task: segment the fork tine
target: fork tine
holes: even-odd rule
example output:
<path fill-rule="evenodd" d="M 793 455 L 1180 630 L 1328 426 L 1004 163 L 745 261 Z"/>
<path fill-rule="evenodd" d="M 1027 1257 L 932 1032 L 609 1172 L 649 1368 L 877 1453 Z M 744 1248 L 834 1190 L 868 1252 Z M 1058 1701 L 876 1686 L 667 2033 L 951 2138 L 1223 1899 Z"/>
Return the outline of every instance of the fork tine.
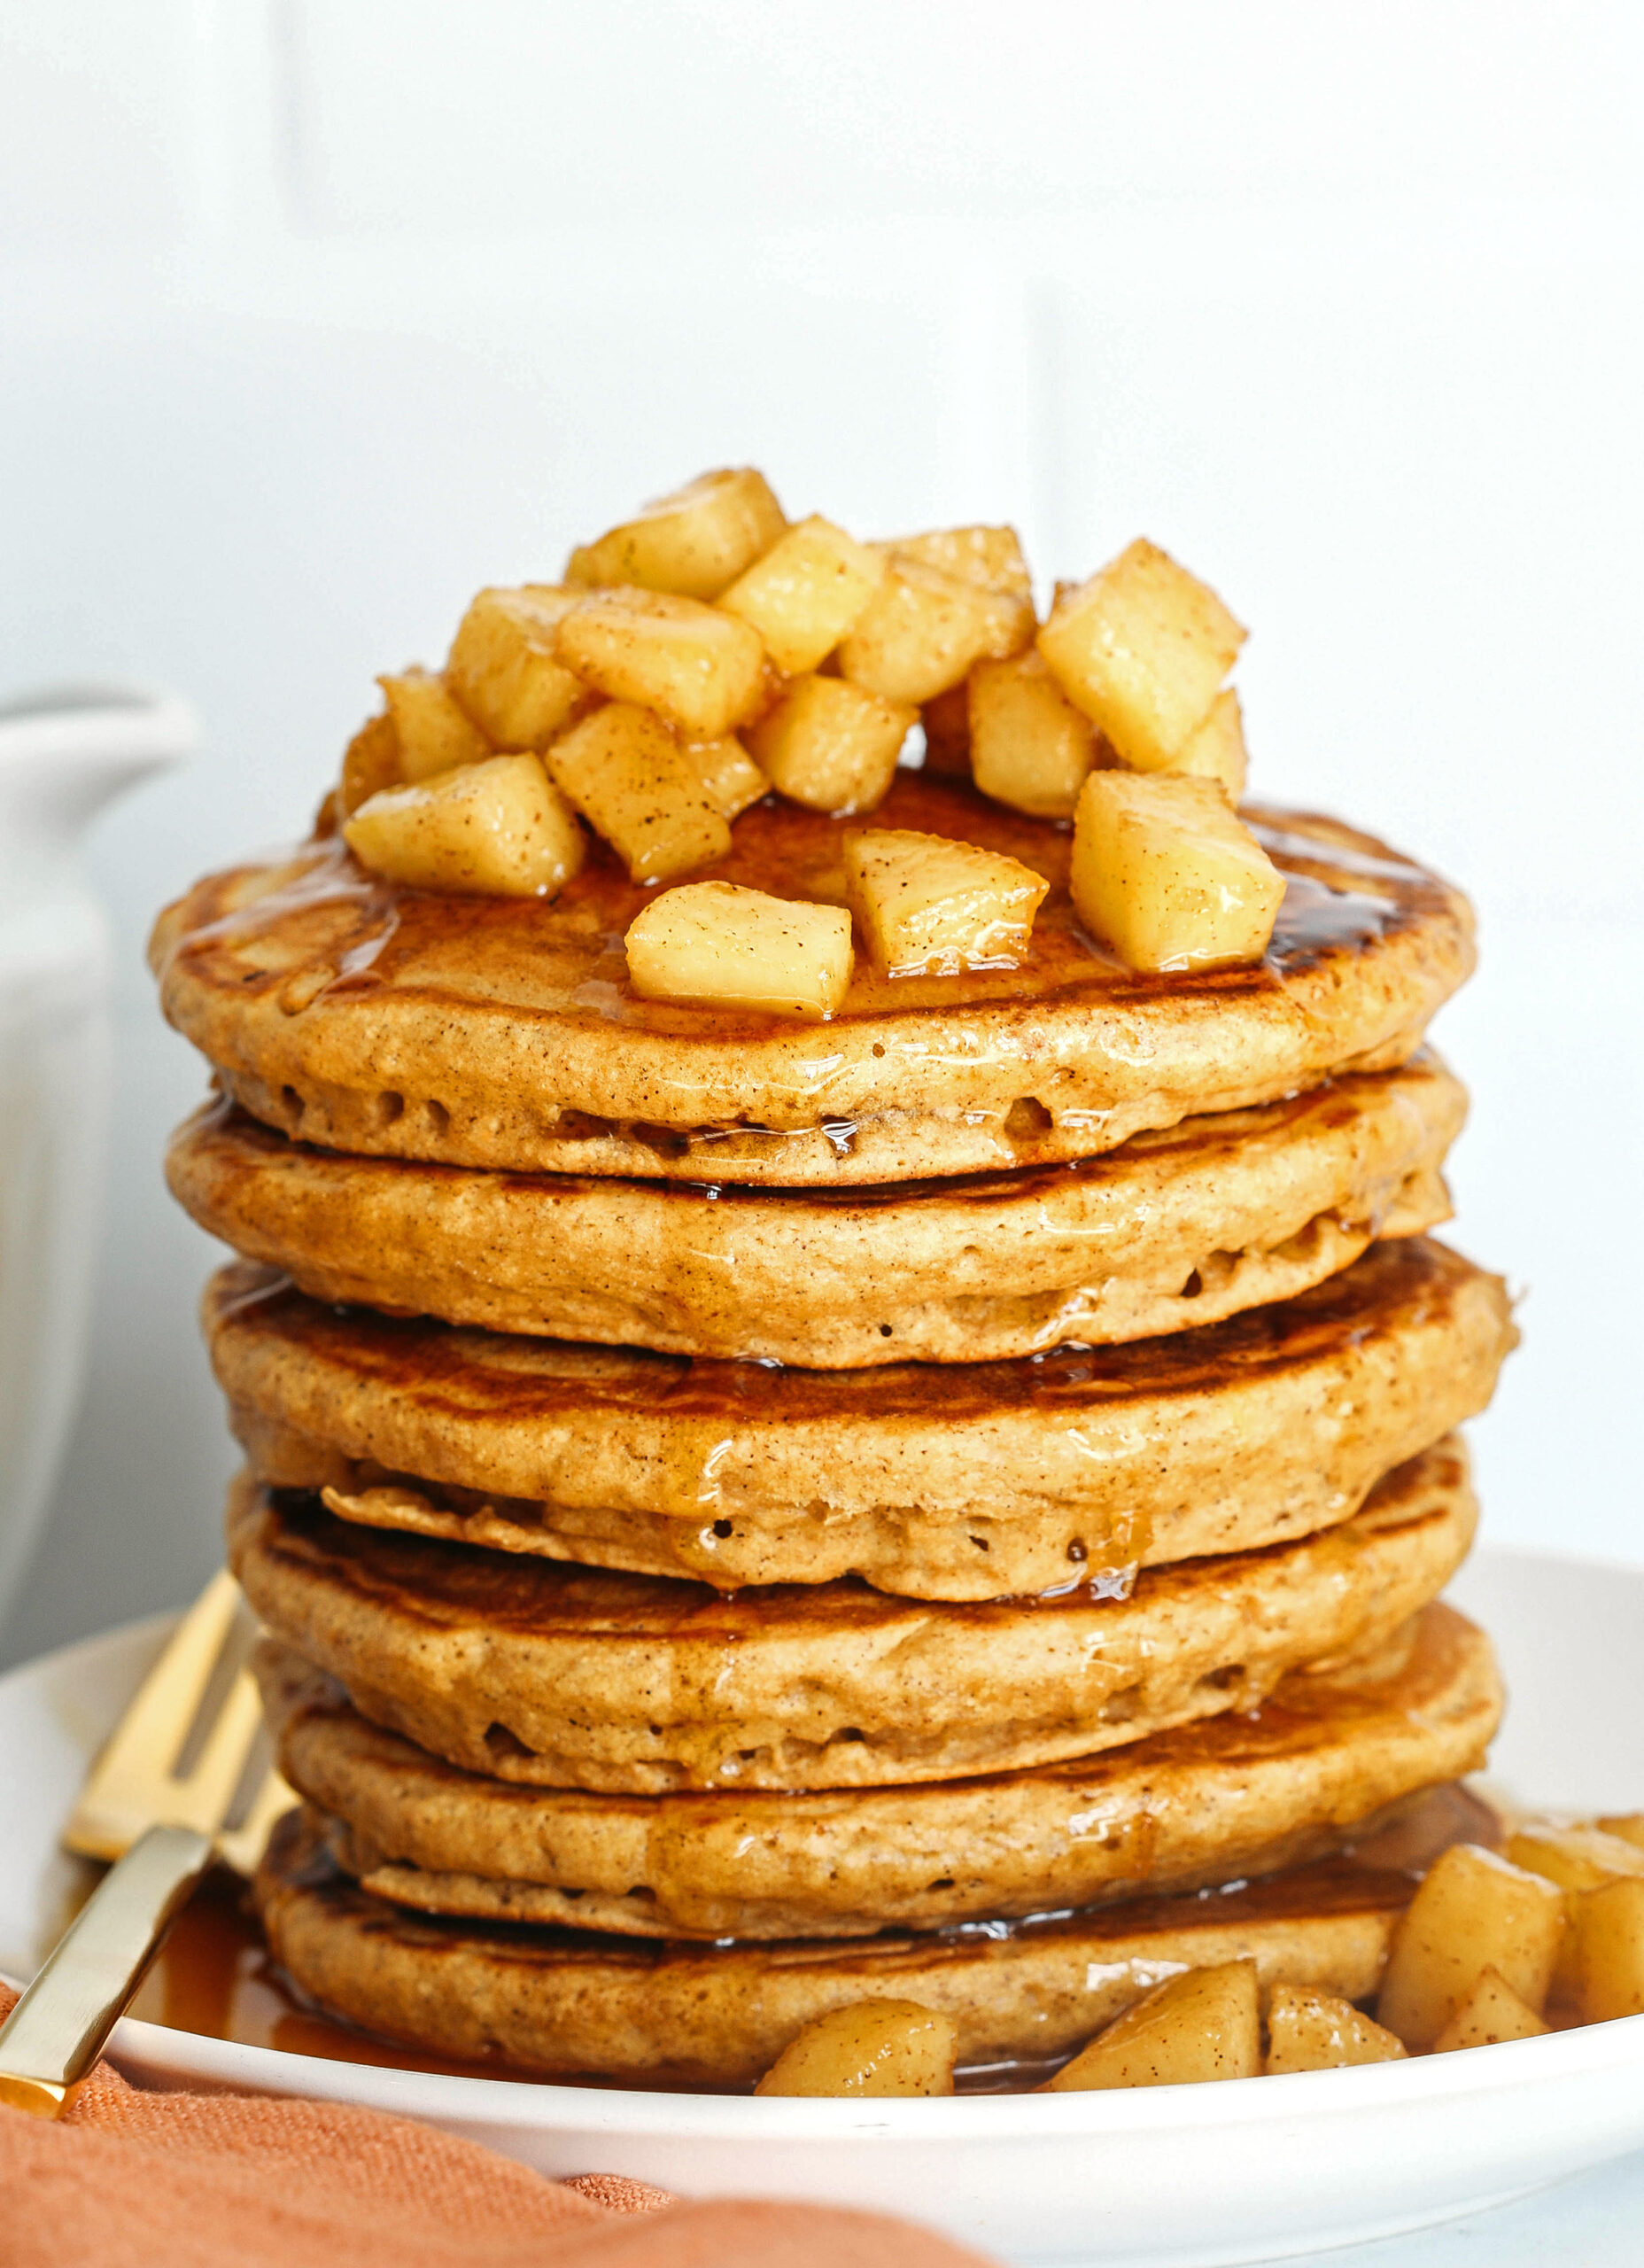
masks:
<path fill-rule="evenodd" d="M 276 1821 L 299 1800 L 277 1771 L 270 1766 L 260 1783 L 241 1825 L 222 1834 L 218 1840 L 218 1856 L 237 1872 L 249 1878 L 260 1862 L 269 1833 Z"/>
<path fill-rule="evenodd" d="M 67 1847 L 85 1856 L 111 1860 L 118 1858 L 151 1823 L 174 1819 L 177 1784 L 171 1775 L 238 1612 L 239 1594 L 233 1576 L 225 1569 L 214 1577 L 178 1626 L 89 1774 L 62 1837 Z M 242 1732 L 241 1768 L 255 1724 Z M 238 1767 L 221 1801 L 232 1798 Z M 214 1827 L 221 1811 L 206 1825 Z"/>
<path fill-rule="evenodd" d="M 229 1812 L 261 1724 L 260 1698 L 249 1670 L 240 1669 L 189 1774 L 172 1776 L 164 1812 L 159 1815 L 165 1823 L 189 1826 L 213 1835 Z"/>

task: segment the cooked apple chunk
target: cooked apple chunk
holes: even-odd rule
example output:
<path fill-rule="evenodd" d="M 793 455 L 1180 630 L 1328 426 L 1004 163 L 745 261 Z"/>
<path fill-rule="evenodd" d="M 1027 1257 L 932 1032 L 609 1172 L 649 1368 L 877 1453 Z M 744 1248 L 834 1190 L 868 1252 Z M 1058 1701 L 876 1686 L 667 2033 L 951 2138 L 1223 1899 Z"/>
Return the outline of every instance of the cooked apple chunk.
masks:
<path fill-rule="evenodd" d="M 540 758 L 531 753 L 498 755 L 417 782 L 388 788 L 371 796 L 343 826 L 349 848 L 368 867 L 409 887 L 438 892 L 524 897 L 551 897 L 582 867 L 585 841 L 572 812 L 547 776 Z"/>
<path fill-rule="evenodd" d="M 1046 879 L 1015 860 L 973 845 L 911 830 L 870 830 L 847 839 L 844 858 L 849 901 L 877 966 L 889 976 L 954 974 L 967 968 L 1015 966 L 1027 949 L 1037 909 L 1049 886 Z"/>
<path fill-rule="evenodd" d="M 839 649 L 839 665 L 844 679 L 889 699 L 918 704 L 961 682 L 974 662 L 985 656 L 1003 658 L 1023 650 L 1033 640 L 1035 623 L 1031 602 L 943 571 L 901 552 L 892 552 L 877 593 Z"/>
<path fill-rule="evenodd" d="M 1223 790 L 1231 804 L 1237 805 L 1244 791 L 1247 770 L 1247 758 L 1243 732 L 1242 711 L 1237 693 L 1229 687 L 1219 694 L 1201 724 L 1190 734 L 1175 762 L 1167 768 L 1181 774 L 1214 780 Z"/>
<path fill-rule="evenodd" d="M 971 753 L 967 680 L 921 705 L 920 715 L 926 746 L 924 771 L 934 775 L 963 778 L 971 776 Z"/>
<path fill-rule="evenodd" d="M 630 585 L 704 601 L 715 600 L 781 536 L 787 523 L 764 476 L 751 468 L 714 470 L 644 507 L 639 515 L 572 553 L 565 572 L 566 582 L 581 586 Z"/>
<path fill-rule="evenodd" d="M 414 783 L 461 765 L 481 761 L 493 754 L 492 746 L 453 696 L 442 675 L 413 666 L 403 672 L 379 677 L 399 745 L 401 778 Z"/>
<path fill-rule="evenodd" d="M 1623 1838 L 1594 1828 L 1562 1826 L 1551 1821 L 1532 1819 L 1523 1821 L 1506 1842 L 1505 1855 L 1513 1863 L 1553 1882 L 1568 1891 L 1598 1888 L 1609 1881 L 1629 1876 L 1644 1877 L 1644 1851 Z"/>
<path fill-rule="evenodd" d="M 778 898 L 760 891 L 721 882 L 704 882 L 667 890 L 645 907 L 628 929 L 626 942 L 630 978 L 635 991 L 647 998 L 682 1000 L 821 1020 L 839 1009 L 849 986 L 853 959 L 849 914 L 844 908 Z"/>
<path fill-rule="evenodd" d="M 1542 2036 L 1551 2029 L 1542 2017 L 1518 1995 L 1493 1967 L 1487 1967 L 1432 2044 L 1432 2052 L 1439 2054 Z"/>
<path fill-rule="evenodd" d="M 540 750 L 591 703 L 588 690 L 554 654 L 557 623 L 584 594 L 542 585 L 515 588 L 492 587 L 479 591 L 462 618 L 447 659 L 446 679 L 454 697 L 497 749 Z"/>
<path fill-rule="evenodd" d="M 787 676 L 814 671 L 860 617 L 884 578 L 887 564 L 882 554 L 857 541 L 818 515 L 790 526 L 768 551 L 725 591 L 717 603 L 749 624 L 757 633 L 776 667 Z"/>
<path fill-rule="evenodd" d="M 576 676 L 614 701 L 636 703 L 655 711 L 692 739 L 719 738 L 754 712 L 760 703 L 766 667 L 758 633 L 734 617 L 694 600 L 629 586 L 592 593 L 562 617 L 555 633 L 555 654 Z"/>
<path fill-rule="evenodd" d="M 911 705 L 886 699 L 838 678 L 811 675 L 795 679 L 773 708 L 747 732 L 748 748 L 772 783 L 783 796 L 809 808 L 840 815 L 871 810 L 881 801 L 895 775 L 901 748 L 918 714 Z"/>
<path fill-rule="evenodd" d="M 977 662 L 967 680 L 971 766 L 977 788 L 994 799 L 1039 819 L 1059 819 L 1072 818 L 1081 788 L 1095 761 L 1095 727 L 1061 693 L 1040 654 L 1031 649 L 1011 660 Z"/>
<path fill-rule="evenodd" d="M 1545 2003 L 1565 1924 L 1565 1896 L 1555 1884 L 1478 1845 L 1457 1844 L 1436 1860 L 1397 1927 L 1378 2000 L 1377 2018 L 1414 2050 L 1430 2048 L 1465 2001 L 1487 1968 L 1494 1968 L 1524 2002 L 1539 2014 Z"/>
<path fill-rule="evenodd" d="M 1280 1983 L 1273 1986 L 1268 2007 L 1268 2047 L 1263 2069 L 1268 2075 L 1346 2067 L 1402 2059 L 1408 2051 L 1393 2033 L 1361 2013 L 1352 2003 L 1318 1989 Z"/>
<path fill-rule="evenodd" d="M 1568 1998 L 1581 2023 L 1597 2023 L 1644 2013 L 1644 1879 L 1627 1876 L 1570 1897 L 1571 1946 L 1560 1965 L 1560 1998 Z"/>
<path fill-rule="evenodd" d="M 712 741 L 684 743 L 684 751 L 708 793 L 710 801 L 728 822 L 769 792 L 772 784 L 736 737 L 728 736 Z"/>
<path fill-rule="evenodd" d="M 1628 1842 L 1644 1850 L 1644 1812 L 1599 1816 L 1592 1824 L 1600 1830 Z"/>
<path fill-rule="evenodd" d="M 900 554 L 947 574 L 1019 600 L 1031 602 L 1031 579 L 1016 530 L 1007 525 L 972 525 L 902 537 L 883 547 L 887 552 Z"/>
<path fill-rule="evenodd" d="M 1092 771 L 1081 791 L 1075 819 L 1070 887 L 1075 905 L 1087 928 L 1132 968 L 1146 972 L 1180 971 L 1258 960 L 1266 950 L 1284 892 L 1284 879 L 1212 781 L 1167 776 L 1144 777 L 1116 769 Z"/>
<path fill-rule="evenodd" d="M 1172 768 L 1206 718 L 1246 634 L 1214 593 L 1155 546 L 1139 540 L 1090 580 L 1061 594 L 1038 636 L 1038 646 L 1063 691 L 1106 735 L 1125 764 L 1143 771 Z"/>
<path fill-rule="evenodd" d="M 1181 2084 L 1255 2077 L 1260 2070 L 1259 2000 L 1255 1964 L 1245 1959 L 1187 1970 L 1153 1987 L 1122 2014 L 1047 2083 L 1043 2091 L 1075 2091 Z"/>
<path fill-rule="evenodd" d="M 865 2000 L 831 2011 L 807 2023 L 757 2085 L 754 2093 L 762 2096 L 926 2097 L 952 2094 L 956 2031 L 950 2017 L 909 2000 Z"/>
<path fill-rule="evenodd" d="M 392 716 L 385 712 L 369 718 L 348 743 L 342 765 L 339 800 L 344 817 L 350 816 L 374 794 L 403 782 L 399 741 Z"/>
<path fill-rule="evenodd" d="M 730 848 L 730 828 L 695 765 L 663 722 L 648 709 L 614 701 L 582 720 L 553 743 L 544 757 L 550 775 L 566 799 L 619 854 L 635 882 L 665 882 L 724 857 Z"/>

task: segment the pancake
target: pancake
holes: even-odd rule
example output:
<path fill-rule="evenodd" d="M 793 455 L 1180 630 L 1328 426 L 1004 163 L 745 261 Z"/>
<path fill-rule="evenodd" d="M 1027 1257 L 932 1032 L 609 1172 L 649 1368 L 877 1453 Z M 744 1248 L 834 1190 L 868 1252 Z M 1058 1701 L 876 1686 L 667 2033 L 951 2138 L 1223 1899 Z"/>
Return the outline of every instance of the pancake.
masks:
<path fill-rule="evenodd" d="M 1477 1517 L 1459 1441 L 1449 1441 L 1389 1475 L 1353 1521 L 1268 1552 L 1198 1559 L 1143 1573 L 1128 1598 L 1100 1597 L 1088 1582 L 1048 1597 L 935 1604 L 895 1599 L 853 1581 L 724 1595 L 703 1585 L 570 1567 L 348 1526 L 304 1500 L 277 1499 L 243 1478 L 230 1503 L 229 1557 L 267 1629 L 341 1679 L 368 1714 L 460 1766 L 521 1783 L 651 1794 L 691 1788 L 838 1789 L 955 1777 L 1090 1754 L 1167 1727 L 1259 1703 L 1288 1672 L 1378 1647 L 1446 1584 L 1470 1546 Z"/>
<path fill-rule="evenodd" d="M 553 904 L 421 894 L 367 874 L 335 838 L 206 878 L 159 917 L 150 948 L 167 1016 L 202 1051 L 245 1107 L 286 1133 L 345 1151 L 492 1169 L 794 1185 L 884 1183 L 1092 1155 L 1187 1117 L 1274 1100 L 1341 1072 L 1400 1064 L 1473 964 L 1471 913 L 1461 894 L 1371 838 L 1322 818 L 1277 812 L 1246 812 L 1291 881 L 1270 948 L 1261 965 L 1159 978 L 1128 972 L 1096 948 L 1078 924 L 1066 888 L 1072 832 L 991 804 L 966 784 L 901 772 L 874 823 L 971 841 L 1017 858 L 1051 881 L 1024 966 L 949 977 L 885 979 L 861 959 L 841 1011 L 823 1028 L 750 1013 L 638 999 L 628 986 L 623 935 L 648 898 L 601 846 Z M 740 819 L 731 855 L 702 875 L 842 905 L 842 841 L 861 821 L 825 818 L 768 798 Z"/>
<path fill-rule="evenodd" d="M 1346 1080 L 1259 1109 L 1190 1121 L 1086 1163 L 873 1192 L 778 1192 L 579 1177 L 506 1176 L 413 1162 L 350 1158 L 291 1143 L 223 1102 L 209 1106 L 174 1137 L 167 1162 L 171 1189 L 200 1224 L 250 1257 L 282 1269 L 314 1297 L 508 1332 L 725 1358 L 749 1357 L 827 1370 L 1016 1357 L 1071 1341 L 1114 1344 L 1206 1324 L 1306 1289 L 1353 1262 L 1376 1237 L 1418 1234 L 1450 1212 L 1438 1168 L 1465 1115 L 1463 1090 L 1434 1059 L 1397 1071 Z"/>
<path fill-rule="evenodd" d="M 995 2079 L 1037 2079 L 1160 1978 L 1179 1968 L 1253 1957 L 1263 1986 L 1283 1981 L 1363 2000 L 1376 1989 L 1393 1927 L 1415 1886 L 1412 1872 L 1454 1839 L 1499 1840 L 1485 1808 L 1448 1790 L 1435 1791 L 1393 1839 L 1361 1844 L 1357 1854 L 1217 1895 L 1158 1900 L 1016 1925 L 997 1922 L 929 1936 L 889 1931 L 864 1941 L 707 1946 L 613 1940 L 583 1931 L 439 1921 L 410 1915 L 355 1886 L 328 1856 L 324 1821 L 295 1811 L 276 1827 L 253 1892 L 275 1958 L 302 1991 L 353 2024 L 463 2061 L 489 2060 L 558 2078 L 600 2077 L 632 2085 L 748 2087 L 808 2020 L 864 1997 L 911 1998 L 954 2018 L 961 2065 L 996 2068 Z"/>
<path fill-rule="evenodd" d="M 288 1657 L 264 1659 L 265 1697 L 291 1784 L 346 1821 L 384 1862 L 418 1873 L 404 1888 L 417 1904 L 490 1902 L 490 1910 L 593 1921 L 603 1930 L 708 1937 L 838 1936 L 1074 1907 L 1276 1870 L 1336 1849 L 1354 1825 L 1420 1790 L 1477 1767 L 1501 1714 L 1501 1687 L 1487 1639 L 1450 1608 L 1433 1604 L 1380 1660 L 1284 1680 L 1264 1702 L 1061 1764 L 957 1781 L 796 1793 L 741 1790 L 648 1797 L 536 1788 L 461 1771 L 347 1709 L 339 1689 L 313 1690 Z"/>
<path fill-rule="evenodd" d="M 572 1347 L 337 1310 L 306 1298 L 281 1275 L 240 1262 L 213 1278 L 203 1306 L 213 1363 L 254 1472 L 272 1485 L 329 1491 L 330 1509 L 356 1521 L 520 1553 L 739 1586 L 827 1581 L 849 1573 L 902 1596 L 963 1600 L 1047 1590 L 1070 1578 L 1287 1542 L 1352 1515 L 1376 1480 L 1484 1407 L 1515 1336 L 1504 1285 L 1437 1243 L 1412 1238 L 1379 1243 L 1343 1273 L 1295 1298 L 1188 1334 L 984 1366 L 913 1366 L 834 1374 Z"/>

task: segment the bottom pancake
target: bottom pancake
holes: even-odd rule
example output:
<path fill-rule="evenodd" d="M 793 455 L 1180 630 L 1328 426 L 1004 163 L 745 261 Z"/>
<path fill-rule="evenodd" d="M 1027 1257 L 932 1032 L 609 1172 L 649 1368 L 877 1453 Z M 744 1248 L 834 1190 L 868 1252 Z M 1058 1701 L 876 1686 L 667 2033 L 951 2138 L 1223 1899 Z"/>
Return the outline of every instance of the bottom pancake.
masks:
<path fill-rule="evenodd" d="M 254 1889 L 272 1953 L 299 1989 L 338 2018 L 386 2038 L 468 2062 L 485 2060 L 560 2078 L 598 2078 L 634 2085 L 744 2088 L 759 2077 L 807 2021 L 863 1997 L 911 1998 L 954 2019 L 960 2064 L 1047 2067 L 1064 2058 L 1165 1974 L 1243 1956 L 1254 1959 L 1263 1984 L 1284 1980 L 1361 2000 L 1376 1988 L 1393 1926 L 1414 1890 L 1415 1874 L 1452 1840 L 1495 1840 L 1491 1815 L 1456 1790 L 1437 1790 L 1392 1846 L 1362 1844 L 1357 1853 L 1233 1891 L 1017 1923 L 993 1922 L 926 1936 L 896 1932 L 857 1942 L 694 1946 L 602 1938 L 586 1931 L 436 1921 L 409 1915 L 358 1888 L 331 1861 L 315 1815 L 293 1812 L 276 1829 Z"/>
<path fill-rule="evenodd" d="M 622 1797 L 514 1784 L 459 1769 L 358 1715 L 338 1687 L 282 1649 L 265 1649 L 259 1669 L 284 1774 L 299 1794 L 344 1824 L 350 1862 L 378 1891 L 419 1908 L 663 1937 L 839 1937 L 1091 1906 L 1274 1871 L 1337 1851 L 1367 1817 L 1480 1766 L 1501 1712 L 1501 1686 L 1488 1639 L 1454 1609 L 1429 1606 L 1387 1658 L 1328 1674 L 1292 1674 L 1256 1710 L 1225 1714 L 1065 1764 L 925 1785 L 787 1793 L 766 1790 Z"/>

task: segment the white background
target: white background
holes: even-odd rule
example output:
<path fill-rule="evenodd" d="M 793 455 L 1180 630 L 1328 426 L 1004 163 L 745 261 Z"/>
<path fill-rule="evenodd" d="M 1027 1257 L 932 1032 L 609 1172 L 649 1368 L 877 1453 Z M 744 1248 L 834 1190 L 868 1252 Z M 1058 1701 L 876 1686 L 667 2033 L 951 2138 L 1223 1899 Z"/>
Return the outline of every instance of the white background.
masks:
<path fill-rule="evenodd" d="M 212 1250 L 163 1198 L 158 1156 L 204 1074 L 154 1013 L 140 949 L 151 913 L 198 870 L 303 824 L 384 667 L 438 657 L 477 584 L 554 572 L 569 543 L 708 463 L 759 462 L 793 512 L 821 508 L 864 534 L 973 518 L 1013 517 L 1043 574 L 1084 572 L 1144 531 L 1211 579 L 1255 633 L 1241 668 L 1258 790 L 1342 811 L 1468 882 L 1483 913 L 1484 969 L 1438 1034 L 1477 1098 L 1454 1168 L 1459 1241 L 1523 1288 L 1525 1343 L 1477 1438 L 1493 1536 L 1644 1559 L 1634 1436 L 1641 1386 L 1640 677 L 1644 672 L 1643 15 L 1632 5 L 1221 0 L 1221 4 L 865 0 L 0 0 L 0 695 L 52 678 L 120 674 L 167 683 L 198 703 L 207 753 L 102 823 L 91 858 L 120 928 L 120 1090 L 107 1247 L 86 1406 L 54 1518 L 0 1660 L 185 1596 L 213 1563 L 229 1445 L 193 1334 L 192 1303 Z"/>

